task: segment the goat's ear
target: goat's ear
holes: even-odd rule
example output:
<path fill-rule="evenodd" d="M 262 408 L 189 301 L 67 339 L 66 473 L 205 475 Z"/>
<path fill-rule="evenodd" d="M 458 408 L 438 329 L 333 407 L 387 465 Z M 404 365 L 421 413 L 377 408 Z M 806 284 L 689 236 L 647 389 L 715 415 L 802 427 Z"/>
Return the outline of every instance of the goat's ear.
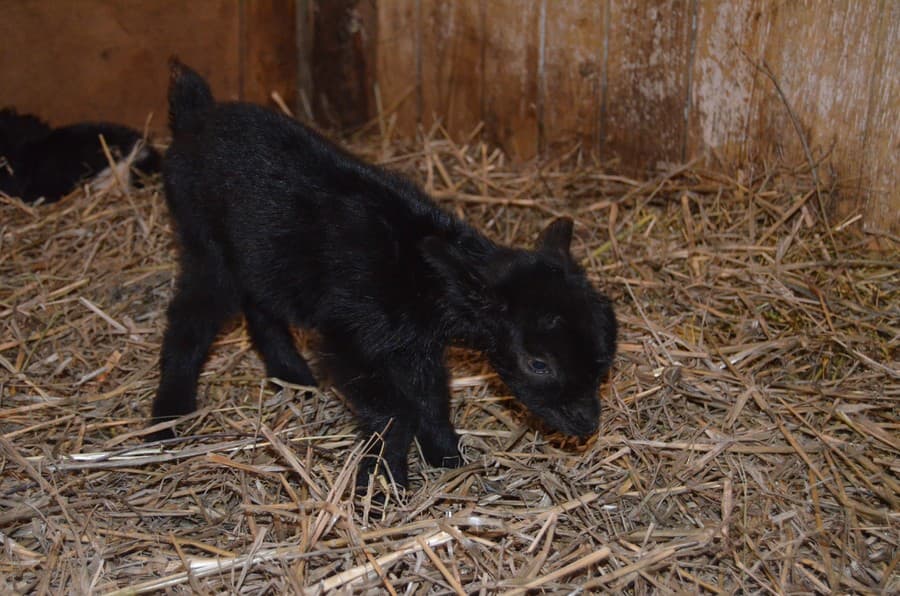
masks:
<path fill-rule="evenodd" d="M 488 287 L 479 263 L 466 255 L 457 247 L 435 236 L 430 236 L 423 239 L 420 244 L 420 251 L 425 261 L 439 276 L 443 281 L 449 298 L 455 303 L 462 306 L 477 307 L 484 303 L 489 293 Z"/>
<path fill-rule="evenodd" d="M 560 253 L 570 258 L 570 248 L 573 232 L 573 220 L 568 217 L 563 217 L 555 220 L 546 227 L 538 239 L 536 249 L 543 251 Z"/>

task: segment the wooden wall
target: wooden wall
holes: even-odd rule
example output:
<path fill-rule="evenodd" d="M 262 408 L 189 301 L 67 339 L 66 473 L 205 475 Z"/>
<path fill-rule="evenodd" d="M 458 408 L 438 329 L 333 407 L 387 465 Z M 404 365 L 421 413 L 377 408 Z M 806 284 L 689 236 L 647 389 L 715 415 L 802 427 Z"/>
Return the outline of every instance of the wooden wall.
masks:
<path fill-rule="evenodd" d="M 555 154 L 576 144 L 604 159 L 617 158 L 621 169 L 633 172 L 713 154 L 722 168 L 777 160 L 798 165 L 806 161 L 795 121 L 818 159 L 824 183 L 840 182 L 841 214 L 863 211 L 867 228 L 900 235 L 900 84 L 900 0 L 191 0 L 0 0 L 0 104 L 38 113 L 57 125 L 85 119 L 113 120 L 140 127 L 153 111 L 155 131 L 165 130 L 166 57 L 174 53 L 206 75 L 218 97 L 268 103 L 273 89 L 326 127 L 357 127 L 376 115 L 378 103 L 396 117 L 396 132 L 409 137 L 438 120 L 457 138 L 463 139 L 482 122 L 482 136 L 518 159 Z M 781 86 L 782 97 L 766 72 Z"/>
<path fill-rule="evenodd" d="M 577 143 L 604 158 L 618 158 L 624 169 L 643 170 L 713 154 L 723 166 L 776 161 L 799 165 L 806 160 L 794 120 L 817 158 L 825 158 L 819 169 L 825 183 L 840 182 L 842 215 L 862 209 L 868 229 L 900 233 L 900 180 L 897 175 L 900 150 L 900 51 L 900 0 L 354 0 L 340 2 L 355 32 L 362 32 L 365 45 L 355 44 L 357 70 L 370 86 L 377 83 L 385 110 L 396 105 L 397 132 L 410 137 L 439 118 L 452 134 L 463 139 L 482 121 L 484 136 L 518 159 L 553 153 Z M 364 91 L 352 117 L 344 118 L 338 109 L 329 115 L 330 122 L 354 125 L 375 114 L 375 101 Z M 312 81 L 320 96 L 327 93 L 328 72 Z"/>
<path fill-rule="evenodd" d="M 84 120 L 110 120 L 142 128 L 149 113 L 153 112 L 153 129 L 164 132 L 166 121 L 167 58 L 174 54 L 209 78 L 215 93 L 222 98 L 269 102 L 269 93 L 277 89 L 291 106 L 297 87 L 297 53 L 295 43 L 295 0 L 154 0 L 146 2 L 115 0 L 0 0 L 0 106 L 14 106 L 21 111 L 37 113 L 55 125 Z"/>

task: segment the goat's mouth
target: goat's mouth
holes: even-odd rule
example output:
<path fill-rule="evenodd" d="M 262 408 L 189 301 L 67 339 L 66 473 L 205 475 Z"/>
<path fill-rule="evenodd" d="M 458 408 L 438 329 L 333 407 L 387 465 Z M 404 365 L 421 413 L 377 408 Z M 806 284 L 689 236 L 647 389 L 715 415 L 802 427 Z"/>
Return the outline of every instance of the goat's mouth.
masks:
<path fill-rule="evenodd" d="M 599 416 L 566 411 L 563 407 L 561 411 L 547 408 L 535 409 L 534 413 L 548 429 L 572 437 L 576 437 L 582 440 L 588 439 L 599 430 Z"/>
<path fill-rule="evenodd" d="M 599 425 L 598 421 L 593 423 L 581 421 L 568 421 L 563 427 L 557 428 L 558 431 L 569 436 L 576 437 L 582 440 L 586 440 L 598 432 Z"/>

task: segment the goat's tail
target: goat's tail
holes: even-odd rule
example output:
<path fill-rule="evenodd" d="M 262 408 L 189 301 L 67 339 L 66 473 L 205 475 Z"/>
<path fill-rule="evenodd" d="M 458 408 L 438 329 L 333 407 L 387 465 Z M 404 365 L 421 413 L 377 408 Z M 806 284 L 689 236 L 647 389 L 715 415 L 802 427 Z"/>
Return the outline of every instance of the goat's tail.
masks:
<path fill-rule="evenodd" d="M 185 134 L 192 135 L 198 133 L 202 129 L 204 113 L 215 103 L 208 83 L 197 73 L 180 62 L 176 57 L 172 57 L 169 62 L 170 68 L 170 80 L 168 93 L 169 111 L 169 124 L 173 137 Z"/>

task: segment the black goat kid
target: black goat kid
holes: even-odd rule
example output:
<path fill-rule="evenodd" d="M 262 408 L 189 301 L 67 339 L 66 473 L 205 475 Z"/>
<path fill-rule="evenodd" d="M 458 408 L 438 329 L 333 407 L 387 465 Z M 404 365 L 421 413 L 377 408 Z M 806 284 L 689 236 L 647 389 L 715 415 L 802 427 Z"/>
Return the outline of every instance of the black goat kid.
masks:
<path fill-rule="evenodd" d="M 353 404 L 365 435 L 380 434 L 375 453 L 381 450 L 394 481 L 406 486 L 408 450 L 414 437 L 431 466 L 460 466 L 457 435 L 450 421 L 446 347 L 454 341 L 483 351 L 516 397 L 553 429 L 584 437 L 597 431 L 599 414 L 598 387 L 607 374 L 615 352 L 616 322 L 609 301 L 593 289 L 569 252 L 573 222 L 561 218 L 548 226 L 534 251 L 500 247 L 434 204 L 424 192 L 407 179 L 358 160 L 299 123 L 255 105 L 214 102 L 208 84 L 191 69 L 173 61 L 169 97 L 173 141 L 164 162 L 165 192 L 181 244 L 180 274 L 170 307 L 161 358 L 161 381 L 152 411 L 156 423 L 195 411 L 197 379 L 211 343 L 226 320 L 243 310 L 253 342 L 265 362 L 268 375 L 301 385 L 314 385 L 314 376 L 294 345 L 289 326 L 315 328 L 322 336 L 323 362 L 340 392 Z M 359 473 L 357 484 L 367 483 L 376 458 L 367 457 Z"/>
<path fill-rule="evenodd" d="M 33 202 L 42 197 L 49 203 L 57 201 L 74 190 L 81 181 L 94 177 L 110 165 L 98 137 L 102 135 L 114 157 L 123 159 L 138 148 L 132 168 L 145 175 L 156 173 L 160 166 L 160 154 L 150 146 L 135 147 L 143 138 L 137 130 L 116 124 L 104 122 L 84 122 L 52 129 L 48 124 L 31 114 L 20 114 L 9 107 L 0 110 L 0 192 L 20 198 L 26 202 Z M 137 186 L 141 179 L 134 179 Z"/>

